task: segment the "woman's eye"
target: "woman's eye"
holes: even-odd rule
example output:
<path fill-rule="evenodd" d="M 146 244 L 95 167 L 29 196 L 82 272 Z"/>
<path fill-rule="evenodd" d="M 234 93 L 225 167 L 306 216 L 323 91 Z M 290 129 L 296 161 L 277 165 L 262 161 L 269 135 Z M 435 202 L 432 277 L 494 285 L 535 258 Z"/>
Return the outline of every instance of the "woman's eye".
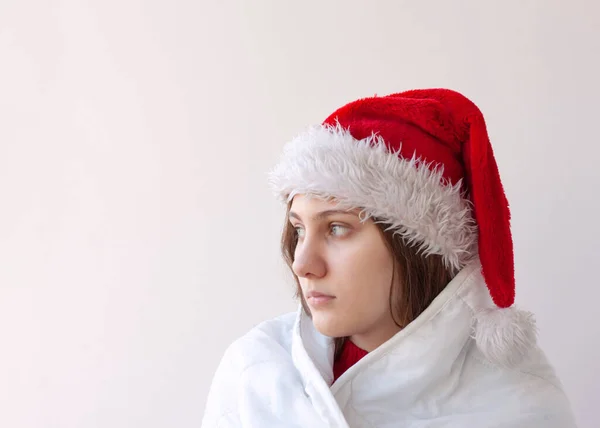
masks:
<path fill-rule="evenodd" d="M 342 236 L 346 234 L 348 230 L 349 229 L 345 227 L 340 225 L 332 225 L 331 228 L 331 234 L 334 236 Z"/>
<path fill-rule="evenodd" d="M 304 229 L 300 227 L 295 227 L 296 236 L 300 238 L 303 237 L 304 237 Z"/>

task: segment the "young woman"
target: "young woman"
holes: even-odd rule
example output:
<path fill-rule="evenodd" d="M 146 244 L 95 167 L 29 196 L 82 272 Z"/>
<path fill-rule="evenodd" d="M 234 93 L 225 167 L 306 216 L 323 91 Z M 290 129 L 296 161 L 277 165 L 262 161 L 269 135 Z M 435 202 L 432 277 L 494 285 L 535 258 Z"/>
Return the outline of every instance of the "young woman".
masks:
<path fill-rule="evenodd" d="M 263 323 L 232 344 L 225 353 L 211 386 L 202 427 L 225 427 L 441 427 L 566 428 L 575 426 L 569 403 L 552 368 L 536 344 L 536 328 L 531 314 L 512 307 L 515 292 L 512 242 L 507 203 L 481 112 L 471 101 L 451 90 L 431 89 L 361 99 L 340 108 L 318 126 L 312 127 L 289 143 L 269 179 L 276 194 L 288 204 L 282 243 L 283 255 L 294 273 L 300 305 L 297 312 Z"/>

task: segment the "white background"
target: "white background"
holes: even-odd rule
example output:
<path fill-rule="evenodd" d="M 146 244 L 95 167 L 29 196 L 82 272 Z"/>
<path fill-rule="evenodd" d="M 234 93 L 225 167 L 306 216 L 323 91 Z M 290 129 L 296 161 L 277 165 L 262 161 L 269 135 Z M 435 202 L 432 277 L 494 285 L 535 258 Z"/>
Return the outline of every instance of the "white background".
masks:
<path fill-rule="evenodd" d="M 260 321 L 295 308 L 292 282 L 279 257 L 278 244 L 284 211 L 270 194 L 265 175 L 277 160 L 283 143 L 347 102 L 360 97 L 426 87 L 452 87 L 473 99 L 485 114 L 512 211 L 516 257 L 518 302 L 538 315 L 542 345 L 558 370 L 582 428 L 596 427 L 600 379 L 600 323 L 597 318 L 600 215 L 599 191 L 600 5 L 592 0 L 452 1 L 152 1 L 133 0 L 1 1 L 0 6 L 0 426 L 8 428 L 199 427 L 211 377 L 226 345 Z"/>

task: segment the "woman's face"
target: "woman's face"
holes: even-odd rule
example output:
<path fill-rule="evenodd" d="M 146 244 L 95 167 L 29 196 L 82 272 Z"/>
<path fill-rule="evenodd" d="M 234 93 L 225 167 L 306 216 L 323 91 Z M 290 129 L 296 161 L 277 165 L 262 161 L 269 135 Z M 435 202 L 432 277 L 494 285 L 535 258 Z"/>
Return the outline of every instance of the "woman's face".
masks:
<path fill-rule="evenodd" d="M 385 242 L 383 235 L 372 220 L 361 222 L 358 216 L 359 210 L 347 211 L 339 210 L 334 202 L 298 195 L 293 198 L 288 219 L 296 230 L 298 238 L 292 269 L 299 279 L 303 295 L 311 311 L 313 322 L 317 330 L 326 336 L 335 337 L 349 336 L 356 345 L 368 351 L 373 350 L 394 335 L 399 329 L 392 319 L 389 302 L 390 291 L 392 284 L 394 264 L 393 257 Z"/>

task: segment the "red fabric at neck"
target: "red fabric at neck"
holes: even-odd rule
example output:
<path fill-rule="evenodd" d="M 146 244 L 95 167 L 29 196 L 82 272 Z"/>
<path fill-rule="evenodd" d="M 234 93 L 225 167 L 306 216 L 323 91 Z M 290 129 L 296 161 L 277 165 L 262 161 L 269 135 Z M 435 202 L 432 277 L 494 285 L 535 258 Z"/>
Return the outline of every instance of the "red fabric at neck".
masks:
<path fill-rule="evenodd" d="M 355 345 L 352 341 L 348 339 L 344 344 L 341 352 L 338 357 L 335 361 L 333 367 L 334 381 L 338 379 L 346 370 L 356 363 L 366 355 L 369 353 Z"/>

